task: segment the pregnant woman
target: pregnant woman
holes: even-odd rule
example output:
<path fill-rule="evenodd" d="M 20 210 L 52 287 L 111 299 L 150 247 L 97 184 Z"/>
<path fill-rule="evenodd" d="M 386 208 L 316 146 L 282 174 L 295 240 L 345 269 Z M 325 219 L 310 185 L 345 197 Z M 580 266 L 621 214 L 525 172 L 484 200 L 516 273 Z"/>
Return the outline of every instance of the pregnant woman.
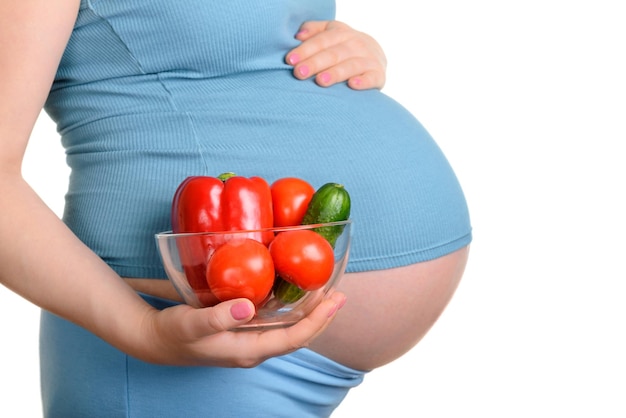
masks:
<path fill-rule="evenodd" d="M 350 390 L 359 384 L 366 373 L 403 355 L 423 337 L 450 300 L 464 269 L 472 233 L 463 192 L 443 153 L 414 116 L 375 87 L 381 87 L 367 53 L 345 65 L 333 65 L 339 55 L 362 50 L 355 44 L 320 45 L 333 53 L 309 60 L 315 35 L 341 27 L 327 41 L 352 30 L 334 21 L 335 7 L 333 0 L 148 1 L 144 0 L 5 0 L 0 6 L 0 179 L 2 240 L 13 244 L 0 248 L 1 282 L 41 307 L 41 378 L 44 412 L 46 417 L 328 417 Z M 224 330 L 249 320 L 254 312 L 248 300 L 234 300 L 201 310 L 175 302 L 154 244 L 154 233 L 168 229 L 172 194 L 187 175 L 216 175 L 226 171 L 273 180 L 289 176 L 301 177 L 316 186 L 339 180 L 351 193 L 354 230 L 350 261 L 339 291 L 301 322 L 288 329 L 235 333 Z M 42 106 L 57 124 L 72 172 L 62 221 L 55 217 L 21 177 L 20 166 L 30 132 Z M 327 72 L 318 61 L 333 60 Z"/>

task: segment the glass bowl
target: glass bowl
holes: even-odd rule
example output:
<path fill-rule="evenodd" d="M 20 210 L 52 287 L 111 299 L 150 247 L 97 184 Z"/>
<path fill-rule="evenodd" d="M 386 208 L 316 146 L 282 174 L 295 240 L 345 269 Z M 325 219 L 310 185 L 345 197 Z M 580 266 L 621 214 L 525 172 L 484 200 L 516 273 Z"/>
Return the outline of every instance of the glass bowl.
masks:
<path fill-rule="evenodd" d="M 260 241 L 259 236 L 270 234 L 270 239 L 286 232 L 300 230 L 312 230 L 323 236 L 337 239 L 331 245 L 334 256 L 334 265 L 326 283 L 314 290 L 305 291 L 289 285 L 275 273 L 270 293 L 261 302 L 256 304 L 256 314 L 251 321 L 237 328 L 237 330 L 274 328 L 290 326 L 310 313 L 337 285 L 343 276 L 348 261 L 351 238 L 351 220 L 337 222 L 276 228 L 258 231 L 234 231 L 191 233 L 175 233 L 168 231 L 155 234 L 156 243 L 167 276 L 185 303 L 196 308 L 200 308 L 212 306 L 220 302 L 209 286 L 210 274 L 209 262 L 216 250 L 228 242 L 252 238 Z M 290 287 L 289 297 L 279 297 L 278 292 L 284 293 L 285 286 Z"/>

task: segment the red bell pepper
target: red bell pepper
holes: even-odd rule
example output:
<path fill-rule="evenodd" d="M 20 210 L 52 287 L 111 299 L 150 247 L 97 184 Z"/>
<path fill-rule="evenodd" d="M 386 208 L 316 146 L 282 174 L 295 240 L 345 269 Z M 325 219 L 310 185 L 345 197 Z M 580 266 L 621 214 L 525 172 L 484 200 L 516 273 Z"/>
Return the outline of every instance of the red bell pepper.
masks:
<path fill-rule="evenodd" d="M 185 179 L 178 187 L 173 198 L 171 216 L 173 233 L 212 232 L 250 230 L 246 237 L 254 239 L 266 245 L 273 239 L 274 234 L 270 229 L 273 225 L 272 197 L 269 184 L 262 177 L 252 177 L 248 178 L 228 173 L 216 177 L 202 176 L 192 176 Z M 184 245 L 180 245 L 183 241 L 178 242 L 182 263 L 191 285 L 206 305 L 208 286 L 206 279 L 206 269 L 208 260 L 217 247 L 224 243 L 225 236 L 217 235 L 207 235 L 200 238 L 198 242 L 189 242 L 187 237 Z"/>

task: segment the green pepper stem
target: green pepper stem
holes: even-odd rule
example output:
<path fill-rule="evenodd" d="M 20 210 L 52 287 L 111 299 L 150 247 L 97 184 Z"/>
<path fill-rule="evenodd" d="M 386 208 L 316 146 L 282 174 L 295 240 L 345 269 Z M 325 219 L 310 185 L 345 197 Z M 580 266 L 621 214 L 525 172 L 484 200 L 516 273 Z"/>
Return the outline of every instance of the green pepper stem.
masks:
<path fill-rule="evenodd" d="M 232 172 L 225 172 L 216 177 L 224 182 L 224 181 L 228 180 L 228 179 L 236 176 L 236 174 Z"/>

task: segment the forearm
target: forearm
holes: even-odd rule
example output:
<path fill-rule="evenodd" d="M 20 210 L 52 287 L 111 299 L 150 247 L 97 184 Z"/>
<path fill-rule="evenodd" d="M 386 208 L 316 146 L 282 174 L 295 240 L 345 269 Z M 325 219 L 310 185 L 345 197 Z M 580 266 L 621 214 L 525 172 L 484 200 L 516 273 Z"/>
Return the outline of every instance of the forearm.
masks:
<path fill-rule="evenodd" d="M 152 308 L 146 303 L 95 254 L 81 242 L 43 202 L 20 176 L 3 173 L 0 177 L 0 192 L 3 198 L 0 204 L 0 211 L 3 215 L 0 221 L 0 236 L 7 237 L 5 243 L 0 249 L 0 281 L 10 289 L 37 305 L 88 329 L 113 344 L 126 351 L 135 351 L 141 348 L 141 338 L 137 333 L 138 325 Z"/>
<path fill-rule="evenodd" d="M 177 302 L 183 302 L 183 300 L 174 287 L 171 281 L 162 279 L 142 278 L 125 278 L 125 282 L 137 292 Z"/>

